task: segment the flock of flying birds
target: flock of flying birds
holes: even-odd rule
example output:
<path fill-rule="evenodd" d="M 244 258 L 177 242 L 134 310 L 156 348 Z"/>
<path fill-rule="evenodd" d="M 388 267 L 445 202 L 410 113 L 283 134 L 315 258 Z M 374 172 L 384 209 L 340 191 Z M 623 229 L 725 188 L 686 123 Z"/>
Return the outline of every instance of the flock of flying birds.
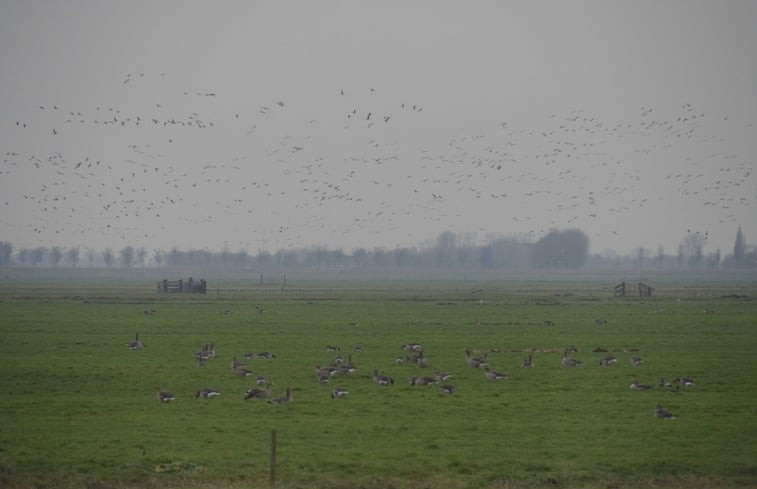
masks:
<path fill-rule="evenodd" d="M 561 353 L 560 362 L 563 368 L 581 367 L 585 362 L 570 355 L 580 350 L 572 346 L 564 348 L 546 348 L 536 347 L 523 350 L 492 348 L 483 353 L 465 348 L 465 361 L 468 367 L 481 370 L 485 378 L 494 381 L 508 380 L 509 375 L 491 368 L 488 354 L 504 352 L 526 352 L 521 368 L 530 369 L 536 365 L 533 354 Z M 452 382 L 455 376 L 452 372 L 431 367 L 431 362 L 422 343 L 411 342 L 401 345 L 402 352 L 394 360 L 395 365 L 409 365 L 424 370 L 435 370 L 433 375 L 409 375 L 408 380 L 409 386 L 437 386 L 441 396 L 450 396 L 456 394 L 457 388 Z M 273 396 L 273 383 L 270 376 L 257 373 L 233 356 L 230 365 L 232 375 L 254 380 L 255 386 L 248 389 L 242 399 L 264 399 L 270 404 L 290 404 L 293 400 L 293 387 L 287 387 L 284 396 Z M 331 384 L 332 379 L 341 379 L 354 377 L 359 368 L 353 360 L 352 353 L 344 354 L 338 345 L 328 344 L 324 349 L 334 357 L 329 365 L 314 365 L 315 380 L 324 385 Z M 636 391 L 647 391 L 658 389 L 668 393 L 679 394 L 682 388 L 686 389 L 695 385 L 694 380 L 686 376 L 667 381 L 661 377 L 658 386 L 641 382 L 635 376 L 630 384 L 630 389 Z M 199 366 L 203 366 L 216 357 L 215 344 L 207 343 L 193 355 Z M 600 355 L 599 367 L 611 367 L 618 364 L 618 358 L 604 347 L 596 347 L 591 353 Z M 377 386 L 388 387 L 395 385 L 395 379 L 373 368 L 371 379 Z M 641 366 L 645 361 L 636 354 L 637 348 L 626 347 L 613 350 L 618 352 L 629 353 L 628 362 L 632 369 Z M 211 399 L 221 396 L 220 390 L 204 386 L 194 394 L 196 399 Z M 657 404 L 654 410 L 654 416 L 661 419 L 676 419 L 675 415 L 661 404 Z M 330 389 L 331 399 L 346 398 L 351 392 L 342 384 Z M 250 360 L 258 359 L 271 360 L 277 358 L 274 353 L 266 351 L 257 353 L 245 353 L 244 358 Z M 147 346 L 136 333 L 135 340 L 125 343 L 128 350 L 145 350 Z M 169 403 L 177 398 L 170 390 L 159 390 L 156 398 L 163 403 Z M 356 345 L 352 351 L 357 355 L 363 352 L 363 345 Z M 599 319 L 594 322 L 602 327 L 607 325 L 607 320 Z M 548 320 L 543 323 L 547 327 L 554 326 L 554 321 Z M 146 313 L 154 314 L 152 310 Z"/>
<path fill-rule="evenodd" d="M 402 236 L 404 246 L 412 246 L 445 231 L 524 235 L 535 239 L 555 226 L 592 229 L 590 238 L 622 234 L 624 219 L 643 219 L 680 203 L 711 224 L 735 227 L 737 215 L 755 201 L 753 162 L 733 152 L 728 139 L 728 115 L 707 114 L 688 103 L 665 115 L 644 106 L 631 119 L 607 120 L 581 110 L 551 114 L 537 127 L 517 127 L 517 121 L 501 120 L 469 131 L 464 121 L 444 120 L 444 108 L 398 99 L 375 88 L 336 88 L 315 101 L 281 97 L 258 103 L 212 90 L 182 90 L 166 84 L 169 77 L 131 74 L 113 88 L 113 103 L 96 103 L 73 106 L 62 100 L 44 101 L 20 115 L 5 115 L 4 131 L 12 136 L 0 162 L 1 226 L 22 241 L 59 244 L 63 235 L 137 245 L 169 242 L 180 247 L 235 246 L 254 249 L 346 243 L 370 247 L 390 236 Z M 143 94 L 166 93 L 163 99 Z M 634 246 L 640 238 L 628 237 Z"/>

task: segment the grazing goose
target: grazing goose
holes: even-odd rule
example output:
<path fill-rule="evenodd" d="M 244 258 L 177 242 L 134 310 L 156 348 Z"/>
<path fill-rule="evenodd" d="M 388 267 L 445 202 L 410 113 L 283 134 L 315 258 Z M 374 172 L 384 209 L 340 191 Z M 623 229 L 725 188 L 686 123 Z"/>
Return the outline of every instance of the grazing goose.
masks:
<path fill-rule="evenodd" d="M 286 395 L 283 397 L 273 398 L 268 401 L 271 404 L 284 404 L 292 402 L 293 398 L 291 392 L 292 388 L 288 387 L 286 390 Z"/>
<path fill-rule="evenodd" d="M 457 388 L 453 385 L 449 384 L 443 384 L 445 385 L 441 385 L 439 389 L 442 394 L 451 395 L 455 393 Z"/>
<path fill-rule="evenodd" d="M 448 381 L 452 379 L 453 375 L 452 374 L 448 372 L 444 372 L 437 370 L 435 376 L 435 378 L 439 381 Z"/>
<path fill-rule="evenodd" d="M 595 322 L 596 325 L 607 325 L 608 323 L 606 319 L 596 319 Z"/>
<path fill-rule="evenodd" d="M 549 327 L 555 326 L 555 322 L 552 320 L 544 320 L 543 323 L 544 326 Z"/>
<path fill-rule="evenodd" d="M 260 352 L 253 358 L 267 359 L 276 358 L 276 355 L 270 352 Z"/>
<path fill-rule="evenodd" d="M 326 351 L 333 353 L 338 352 L 340 351 L 340 347 L 339 347 L 335 345 L 327 345 L 326 347 Z"/>
<path fill-rule="evenodd" d="M 204 388 L 196 392 L 196 398 L 211 399 L 213 398 L 221 395 L 222 394 L 214 389 L 208 388 Z"/>
<path fill-rule="evenodd" d="M 253 372 L 249 370 L 241 363 L 237 362 L 236 357 L 233 357 L 231 365 L 232 372 L 236 375 L 244 377 L 253 375 Z"/>
<path fill-rule="evenodd" d="M 563 352 L 561 358 L 561 362 L 563 366 L 568 367 L 575 367 L 581 365 L 583 362 L 579 360 L 571 358 L 567 356 L 567 352 Z"/>
<path fill-rule="evenodd" d="M 137 332 L 135 336 L 135 340 L 127 343 L 126 345 L 129 350 L 137 350 L 142 349 L 146 347 L 146 344 L 140 340 L 139 339 L 139 333 Z"/>
<path fill-rule="evenodd" d="M 655 409 L 654 414 L 656 418 L 665 419 L 675 419 L 675 415 L 670 411 L 664 408 L 661 404 L 657 404 L 656 408 Z"/>
<path fill-rule="evenodd" d="M 493 380 L 503 380 L 509 378 L 506 374 L 499 372 L 491 370 L 488 366 L 484 368 L 485 372 L 485 375 L 488 379 Z"/>
<path fill-rule="evenodd" d="M 266 385 L 270 382 L 269 381 L 265 376 L 261 375 L 257 375 L 256 378 L 256 384 L 259 385 Z"/>
<path fill-rule="evenodd" d="M 342 398 L 347 396 L 350 393 L 347 389 L 339 387 L 335 387 L 337 388 L 332 389 L 331 396 L 332 399 Z"/>
<path fill-rule="evenodd" d="M 246 400 L 252 398 L 265 399 L 269 397 L 272 389 L 272 385 L 269 381 L 265 389 L 261 388 L 254 388 L 247 390 L 244 399 Z"/>
<path fill-rule="evenodd" d="M 607 352 L 609 351 L 605 348 L 599 346 L 592 350 L 592 352 L 597 353 L 603 352 Z"/>
<path fill-rule="evenodd" d="M 465 350 L 466 358 L 466 362 L 471 366 L 475 368 L 479 368 L 488 366 L 488 363 L 486 359 L 486 355 L 482 358 L 473 357 L 471 350 L 466 348 Z"/>
<path fill-rule="evenodd" d="M 686 377 L 682 377 L 674 379 L 673 383 L 682 386 L 686 387 L 693 386 L 695 385 L 694 381 L 690 378 Z"/>
<path fill-rule="evenodd" d="M 648 390 L 653 388 L 654 386 L 649 384 L 645 384 L 639 383 L 638 379 L 633 379 L 632 383 L 630 384 L 630 388 L 633 390 Z"/>
<path fill-rule="evenodd" d="M 419 343 L 418 343 L 412 342 L 414 343 L 407 343 L 402 345 L 402 349 L 406 351 L 423 352 L 424 350 L 423 346 Z"/>
<path fill-rule="evenodd" d="M 394 384 L 394 380 L 392 378 L 382 374 L 379 374 L 377 370 L 374 370 L 373 375 L 373 381 L 380 385 L 385 386 L 393 385 Z"/>
<path fill-rule="evenodd" d="M 436 384 L 437 382 L 435 378 L 431 377 L 420 377 L 410 376 L 409 381 L 410 385 L 427 385 L 425 386 Z"/>
<path fill-rule="evenodd" d="M 534 365 L 533 358 L 532 360 L 532 355 L 528 354 L 525 358 L 522 364 L 522 368 L 532 368 Z"/>
<path fill-rule="evenodd" d="M 617 363 L 617 359 L 614 356 L 610 355 L 602 358 L 599 363 L 602 366 L 607 366 L 612 365 Z"/>
<path fill-rule="evenodd" d="M 175 398 L 173 394 L 169 391 L 162 390 L 158 392 L 157 397 L 159 401 L 163 403 L 167 403 L 172 401 L 176 399 Z"/>
<path fill-rule="evenodd" d="M 642 364 L 643 363 L 643 359 L 639 357 L 635 356 L 634 356 L 630 358 L 629 363 L 633 366 L 638 366 Z"/>
<path fill-rule="evenodd" d="M 660 378 L 660 381 L 658 385 L 661 388 L 672 388 L 672 384 L 671 383 L 666 381 L 664 378 Z"/>

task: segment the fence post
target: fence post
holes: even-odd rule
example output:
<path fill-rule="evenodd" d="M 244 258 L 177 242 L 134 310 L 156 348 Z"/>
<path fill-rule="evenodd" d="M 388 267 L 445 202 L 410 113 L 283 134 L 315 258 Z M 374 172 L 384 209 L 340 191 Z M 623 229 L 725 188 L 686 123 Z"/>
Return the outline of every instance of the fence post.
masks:
<path fill-rule="evenodd" d="M 276 483 L 276 437 L 277 433 L 275 429 L 272 429 L 270 436 L 270 455 L 269 478 L 269 484 L 273 487 Z"/>

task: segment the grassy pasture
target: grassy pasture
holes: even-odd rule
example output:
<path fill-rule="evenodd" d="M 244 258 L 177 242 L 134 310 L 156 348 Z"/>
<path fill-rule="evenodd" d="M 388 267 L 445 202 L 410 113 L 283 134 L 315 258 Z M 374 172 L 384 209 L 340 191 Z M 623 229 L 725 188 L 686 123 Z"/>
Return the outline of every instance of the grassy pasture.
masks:
<path fill-rule="evenodd" d="M 279 282 L 261 285 L 233 276 L 208 295 L 159 295 L 136 276 L 120 282 L 117 277 L 97 276 L 71 281 L 5 276 L 0 284 L 0 386 L 5 394 L 0 404 L 0 487 L 254 487 L 267 485 L 269 437 L 274 428 L 278 434 L 278 486 L 289 487 L 757 487 L 757 415 L 754 349 L 757 344 L 757 284 L 742 276 L 737 281 L 689 282 L 670 279 L 649 300 L 611 298 L 613 281 L 541 277 L 509 281 L 431 278 L 412 280 L 291 277 L 283 291 Z M 281 406 L 241 398 L 254 381 L 231 374 L 230 358 L 260 351 L 273 351 L 277 358 L 243 360 L 249 368 L 273 379 L 275 396 L 292 386 L 294 402 Z M 339 345 L 360 368 L 352 377 L 333 377 L 327 386 L 317 382 L 313 366 L 330 364 L 335 355 L 324 350 L 327 344 Z M 408 376 L 432 375 L 438 369 L 451 372 L 457 393 L 443 397 L 436 387 L 409 386 Z M 694 378 L 697 384 L 676 394 L 657 388 L 641 393 L 628 388 L 633 377 L 650 384 L 684 375 Z M 428 369 L 394 364 L 404 342 L 421 341 L 431 364 Z M 507 381 L 492 381 L 466 364 L 463 348 L 487 355 L 492 368 L 509 374 Z M 572 356 L 586 362 L 573 370 L 561 366 L 559 352 L 534 352 L 535 368 L 520 369 L 527 348 L 560 349 L 577 346 Z M 217 357 L 200 368 L 191 355 L 207 342 L 216 343 Z M 600 368 L 595 346 L 605 347 L 619 359 L 619 365 Z M 380 387 L 370 380 L 374 368 L 396 379 L 392 387 Z M 652 409 L 661 402 L 678 416 L 672 421 L 655 419 Z M 201 387 L 217 388 L 223 395 L 213 400 L 194 399 Z M 147 349 L 129 352 L 124 345 L 139 331 Z M 162 388 L 177 395 L 173 404 L 159 404 L 155 395 Z M 336 385 L 350 389 L 347 398 L 332 400 L 329 394 Z M 627 363 L 632 354 L 645 359 L 639 368 Z M 607 327 L 594 324 L 597 318 L 607 319 Z M 484 292 L 472 293 L 483 282 Z"/>

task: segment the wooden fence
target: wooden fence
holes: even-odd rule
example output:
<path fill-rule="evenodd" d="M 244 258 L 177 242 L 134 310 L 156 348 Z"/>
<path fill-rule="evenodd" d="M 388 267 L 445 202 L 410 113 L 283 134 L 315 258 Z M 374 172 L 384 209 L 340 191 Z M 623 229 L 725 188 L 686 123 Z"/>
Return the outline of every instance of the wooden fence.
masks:
<path fill-rule="evenodd" d="M 176 280 L 170 280 L 164 279 L 158 282 L 157 285 L 158 292 L 167 293 L 201 293 L 205 294 L 207 291 L 207 283 L 203 278 L 198 281 L 194 281 L 192 277 L 189 277 L 186 281 L 182 279 Z"/>
<path fill-rule="evenodd" d="M 639 297 L 651 297 L 653 289 L 654 288 L 650 286 L 639 281 L 638 286 L 638 293 Z M 614 287 L 614 293 L 613 291 L 615 297 L 626 297 L 626 282 L 624 281 Z"/>

